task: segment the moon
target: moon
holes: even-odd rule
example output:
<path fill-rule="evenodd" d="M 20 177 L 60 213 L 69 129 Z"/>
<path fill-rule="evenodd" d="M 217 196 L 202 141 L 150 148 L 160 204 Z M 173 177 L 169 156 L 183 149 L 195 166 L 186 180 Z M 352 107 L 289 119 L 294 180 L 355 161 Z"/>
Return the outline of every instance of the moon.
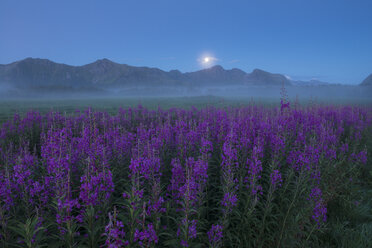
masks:
<path fill-rule="evenodd" d="M 200 66 L 205 69 L 206 68 L 208 68 L 214 65 L 218 60 L 213 54 L 209 53 L 205 53 L 200 56 L 199 57 L 197 60 Z"/>

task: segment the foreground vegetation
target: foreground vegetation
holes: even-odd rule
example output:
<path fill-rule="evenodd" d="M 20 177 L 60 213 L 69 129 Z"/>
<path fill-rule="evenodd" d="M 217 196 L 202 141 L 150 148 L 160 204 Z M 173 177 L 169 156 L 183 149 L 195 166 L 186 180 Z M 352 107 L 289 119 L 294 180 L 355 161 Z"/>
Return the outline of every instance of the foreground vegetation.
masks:
<path fill-rule="evenodd" d="M 372 109 L 367 107 L 295 106 L 283 101 L 279 107 L 261 107 L 252 105 L 245 107 L 203 108 L 151 110 L 142 107 L 121 109 L 114 115 L 88 110 L 67 115 L 54 112 L 44 114 L 30 112 L 21 117 L 17 115 L 2 125 L 0 136 L 0 242 L 3 247 L 181 247 L 371 247 L 372 221 L 371 203 L 372 175 L 370 152 L 372 147 L 371 140 Z"/>

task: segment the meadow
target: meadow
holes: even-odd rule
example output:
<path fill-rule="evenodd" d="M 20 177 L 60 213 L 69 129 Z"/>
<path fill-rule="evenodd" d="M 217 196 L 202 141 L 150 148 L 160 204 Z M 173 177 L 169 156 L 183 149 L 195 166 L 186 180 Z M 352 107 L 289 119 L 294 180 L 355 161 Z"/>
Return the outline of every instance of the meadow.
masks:
<path fill-rule="evenodd" d="M 208 96 L 162 97 L 142 97 L 138 96 L 128 97 L 100 97 L 102 98 L 87 97 L 75 98 L 59 97 L 47 98 L 49 97 L 31 98 L 10 98 L 4 97 L 0 98 L 0 123 L 12 118 L 15 113 L 22 115 L 26 114 L 28 111 L 33 110 L 43 113 L 54 111 L 69 114 L 74 113 L 75 110 L 85 110 L 89 108 L 96 111 L 103 111 L 112 114 L 116 114 L 120 108 L 136 107 L 140 105 L 148 109 L 155 110 L 159 107 L 163 109 L 178 108 L 189 109 L 194 106 L 199 109 L 211 106 L 218 108 L 235 107 L 253 105 L 257 105 L 267 107 L 277 107 L 281 97 L 260 97 L 256 96 L 248 97 L 236 97 L 216 96 L 210 95 Z M 338 106 L 361 106 L 365 107 L 372 106 L 372 101 L 369 99 L 343 98 L 330 98 L 328 99 L 315 97 L 311 98 L 297 97 L 290 100 L 294 102 L 296 101 L 303 106 L 311 105 L 314 103 L 325 106 L 327 105 Z"/>
<path fill-rule="evenodd" d="M 290 102 L 286 99 L 257 101 L 214 97 L 196 97 L 173 99 L 119 99 L 32 101 L 11 100 L 0 102 L 0 247 L 372 247 L 372 159 L 372 109 L 371 105 L 334 103 L 328 104 Z"/>
<path fill-rule="evenodd" d="M 228 98 L 213 96 L 203 96 L 197 97 L 139 97 L 111 98 L 104 97 L 102 98 L 93 98 L 89 97 L 75 98 L 58 97 L 52 98 L 6 98 L 0 99 L 0 123 L 12 118 L 15 113 L 23 115 L 32 110 L 42 113 L 47 113 L 53 111 L 68 115 L 73 113 L 77 110 L 85 110 L 89 108 L 96 111 L 103 111 L 112 114 L 116 114 L 120 108 L 136 107 L 140 105 L 148 109 L 155 110 L 159 107 L 164 109 L 168 109 L 176 107 L 180 108 L 189 109 L 192 107 L 201 108 L 209 106 L 213 106 L 218 108 L 222 108 L 232 106 L 242 106 L 252 104 L 253 100 L 248 98 Z M 278 104 L 278 99 L 266 98 L 255 98 L 255 103 L 267 106 Z"/>

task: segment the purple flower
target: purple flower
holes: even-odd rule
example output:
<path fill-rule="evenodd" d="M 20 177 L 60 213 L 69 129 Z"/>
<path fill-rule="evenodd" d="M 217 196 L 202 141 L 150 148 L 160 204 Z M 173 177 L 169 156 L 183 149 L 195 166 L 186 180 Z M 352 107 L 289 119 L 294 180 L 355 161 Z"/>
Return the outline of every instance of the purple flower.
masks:
<path fill-rule="evenodd" d="M 200 153 L 204 155 L 206 155 L 207 159 L 209 157 L 208 154 L 213 151 L 213 146 L 212 142 L 204 138 L 201 139 L 201 144 Z"/>
<path fill-rule="evenodd" d="M 342 154 L 344 154 L 348 152 L 349 148 L 348 143 L 345 143 L 341 145 L 340 150 Z"/>
<path fill-rule="evenodd" d="M 221 204 L 225 207 L 227 212 L 231 212 L 232 208 L 236 206 L 237 204 L 238 199 L 236 194 L 231 192 L 226 192 L 224 196 Z"/>
<path fill-rule="evenodd" d="M 111 171 L 107 170 L 91 175 L 88 174 L 81 177 L 81 182 L 79 199 L 87 206 L 90 205 L 95 206 L 109 200 L 111 194 L 114 190 L 114 184 L 113 184 Z"/>
<path fill-rule="evenodd" d="M 213 224 L 211 228 L 207 233 L 207 234 L 211 247 L 218 247 L 220 244 L 222 240 L 223 236 L 223 228 L 221 225 L 217 224 L 215 225 Z"/>
<path fill-rule="evenodd" d="M 193 239 L 196 238 L 197 234 L 197 228 L 196 230 L 197 220 L 193 220 L 192 219 L 191 224 L 189 227 L 188 233 L 189 237 Z"/>
<path fill-rule="evenodd" d="M 187 241 L 185 240 L 181 240 L 181 244 L 180 242 L 181 246 L 182 247 L 189 247 L 189 245 Z"/>
<path fill-rule="evenodd" d="M 308 200 L 312 201 L 314 207 L 313 208 L 313 212 L 312 219 L 320 226 L 322 222 L 326 222 L 327 216 L 326 217 L 327 211 L 327 209 L 323 199 L 322 198 L 322 192 L 320 188 L 316 187 L 314 187 L 311 191 Z"/>
<path fill-rule="evenodd" d="M 276 170 L 273 170 L 270 176 L 271 184 L 275 189 L 278 185 L 280 188 L 282 181 L 281 172 L 280 174 L 279 170 L 275 169 Z"/>
<path fill-rule="evenodd" d="M 109 223 L 105 228 L 105 233 L 102 235 L 107 237 L 106 238 L 105 245 L 108 247 L 122 247 L 128 245 L 128 241 L 124 241 L 125 234 L 124 230 L 124 226 L 122 222 L 116 219 L 116 211 L 114 211 L 114 214 L 109 213 Z"/>
<path fill-rule="evenodd" d="M 263 157 L 263 149 L 261 145 L 253 146 L 252 157 L 247 159 L 248 169 L 248 175 L 245 179 L 245 182 L 249 182 L 248 183 L 247 187 L 251 189 L 251 194 L 258 199 L 257 194 L 261 194 L 262 196 L 262 186 L 258 184 L 258 180 L 261 178 L 261 173 L 263 169 L 262 166 L 261 158 Z M 258 144 L 262 143 L 262 142 L 259 138 L 258 140 Z"/>
<path fill-rule="evenodd" d="M 172 173 L 171 184 L 169 188 L 173 195 L 173 199 L 178 202 L 182 201 L 187 202 L 193 206 L 197 204 L 200 199 L 199 199 L 203 192 L 207 180 L 208 174 L 207 176 L 208 163 L 202 160 L 198 159 L 196 162 L 194 158 L 190 157 L 186 161 L 185 166 L 181 165 L 179 160 L 177 159 L 172 160 L 171 164 L 172 166 Z"/>
<path fill-rule="evenodd" d="M 349 161 L 356 163 L 366 164 L 367 162 L 367 152 L 368 151 L 364 150 L 358 153 L 352 153 L 349 159 Z"/>
<path fill-rule="evenodd" d="M 145 229 L 141 231 L 140 232 L 137 228 L 135 231 L 134 236 L 134 240 L 139 242 L 140 246 L 148 247 L 151 243 L 155 243 L 156 245 L 158 242 L 158 238 L 156 234 L 156 232 L 152 223 L 149 223 Z"/>

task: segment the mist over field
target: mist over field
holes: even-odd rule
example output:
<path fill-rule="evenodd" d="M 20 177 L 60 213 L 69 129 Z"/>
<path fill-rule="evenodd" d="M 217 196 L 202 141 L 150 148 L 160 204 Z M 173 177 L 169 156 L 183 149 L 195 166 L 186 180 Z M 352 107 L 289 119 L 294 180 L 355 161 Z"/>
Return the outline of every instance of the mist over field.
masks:
<path fill-rule="evenodd" d="M 121 89 L 117 91 L 111 90 L 93 92 L 81 90 L 69 91 L 47 90 L 29 91 L 25 92 L 9 87 L 0 88 L 0 95 L 3 100 L 12 99 L 26 100 L 31 99 L 57 100 L 66 99 L 108 99 L 159 98 L 176 98 L 206 96 L 213 96 L 225 98 L 247 99 L 260 100 L 265 99 L 269 101 L 274 100 L 280 101 L 281 96 L 280 94 L 282 87 L 215 87 L 185 88 L 179 87 L 175 88 L 169 87 L 134 87 Z M 372 103 L 371 96 L 371 89 L 365 88 L 357 88 L 354 86 L 337 86 L 305 87 L 297 87 L 287 86 L 286 89 L 288 96 L 291 101 L 299 100 L 301 102 L 312 100 L 322 103 L 327 102 L 343 102 L 348 103 L 353 102 L 368 103 Z"/>
<path fill-rule="evenodd" d="M 255 69 L 250 73 L 236 68 L 228 70 L 218 65 L 193 72 L 182 73 L 178 70 L 164 71 L 157 68 L 139 67 L 116 63 L 104 58 L 83 66 L 72 66 L 56 63 L 46 59 L 39 59 L 27 58 L 0 67 L 0 95 L 4 98 L 64 98 L 115 98 L 138 97 L 179 97 L 208 96 L 267 99 L 280 99 L 281 88 L 285 87 L 289 98 L 293 99 L 297 98 L 302 100 L 315 99 L 319 101 L 335 101 L 350 100 L 355 101 L 359 100 L 363 102 L 371 99 L 372 93 L 371 79 L 367 78 L 358 85 L 351 85 L 333 84 L 316 80 L 305 81 L 293 80 L 282 74 L 272 73 L 259 69 Z"/>

